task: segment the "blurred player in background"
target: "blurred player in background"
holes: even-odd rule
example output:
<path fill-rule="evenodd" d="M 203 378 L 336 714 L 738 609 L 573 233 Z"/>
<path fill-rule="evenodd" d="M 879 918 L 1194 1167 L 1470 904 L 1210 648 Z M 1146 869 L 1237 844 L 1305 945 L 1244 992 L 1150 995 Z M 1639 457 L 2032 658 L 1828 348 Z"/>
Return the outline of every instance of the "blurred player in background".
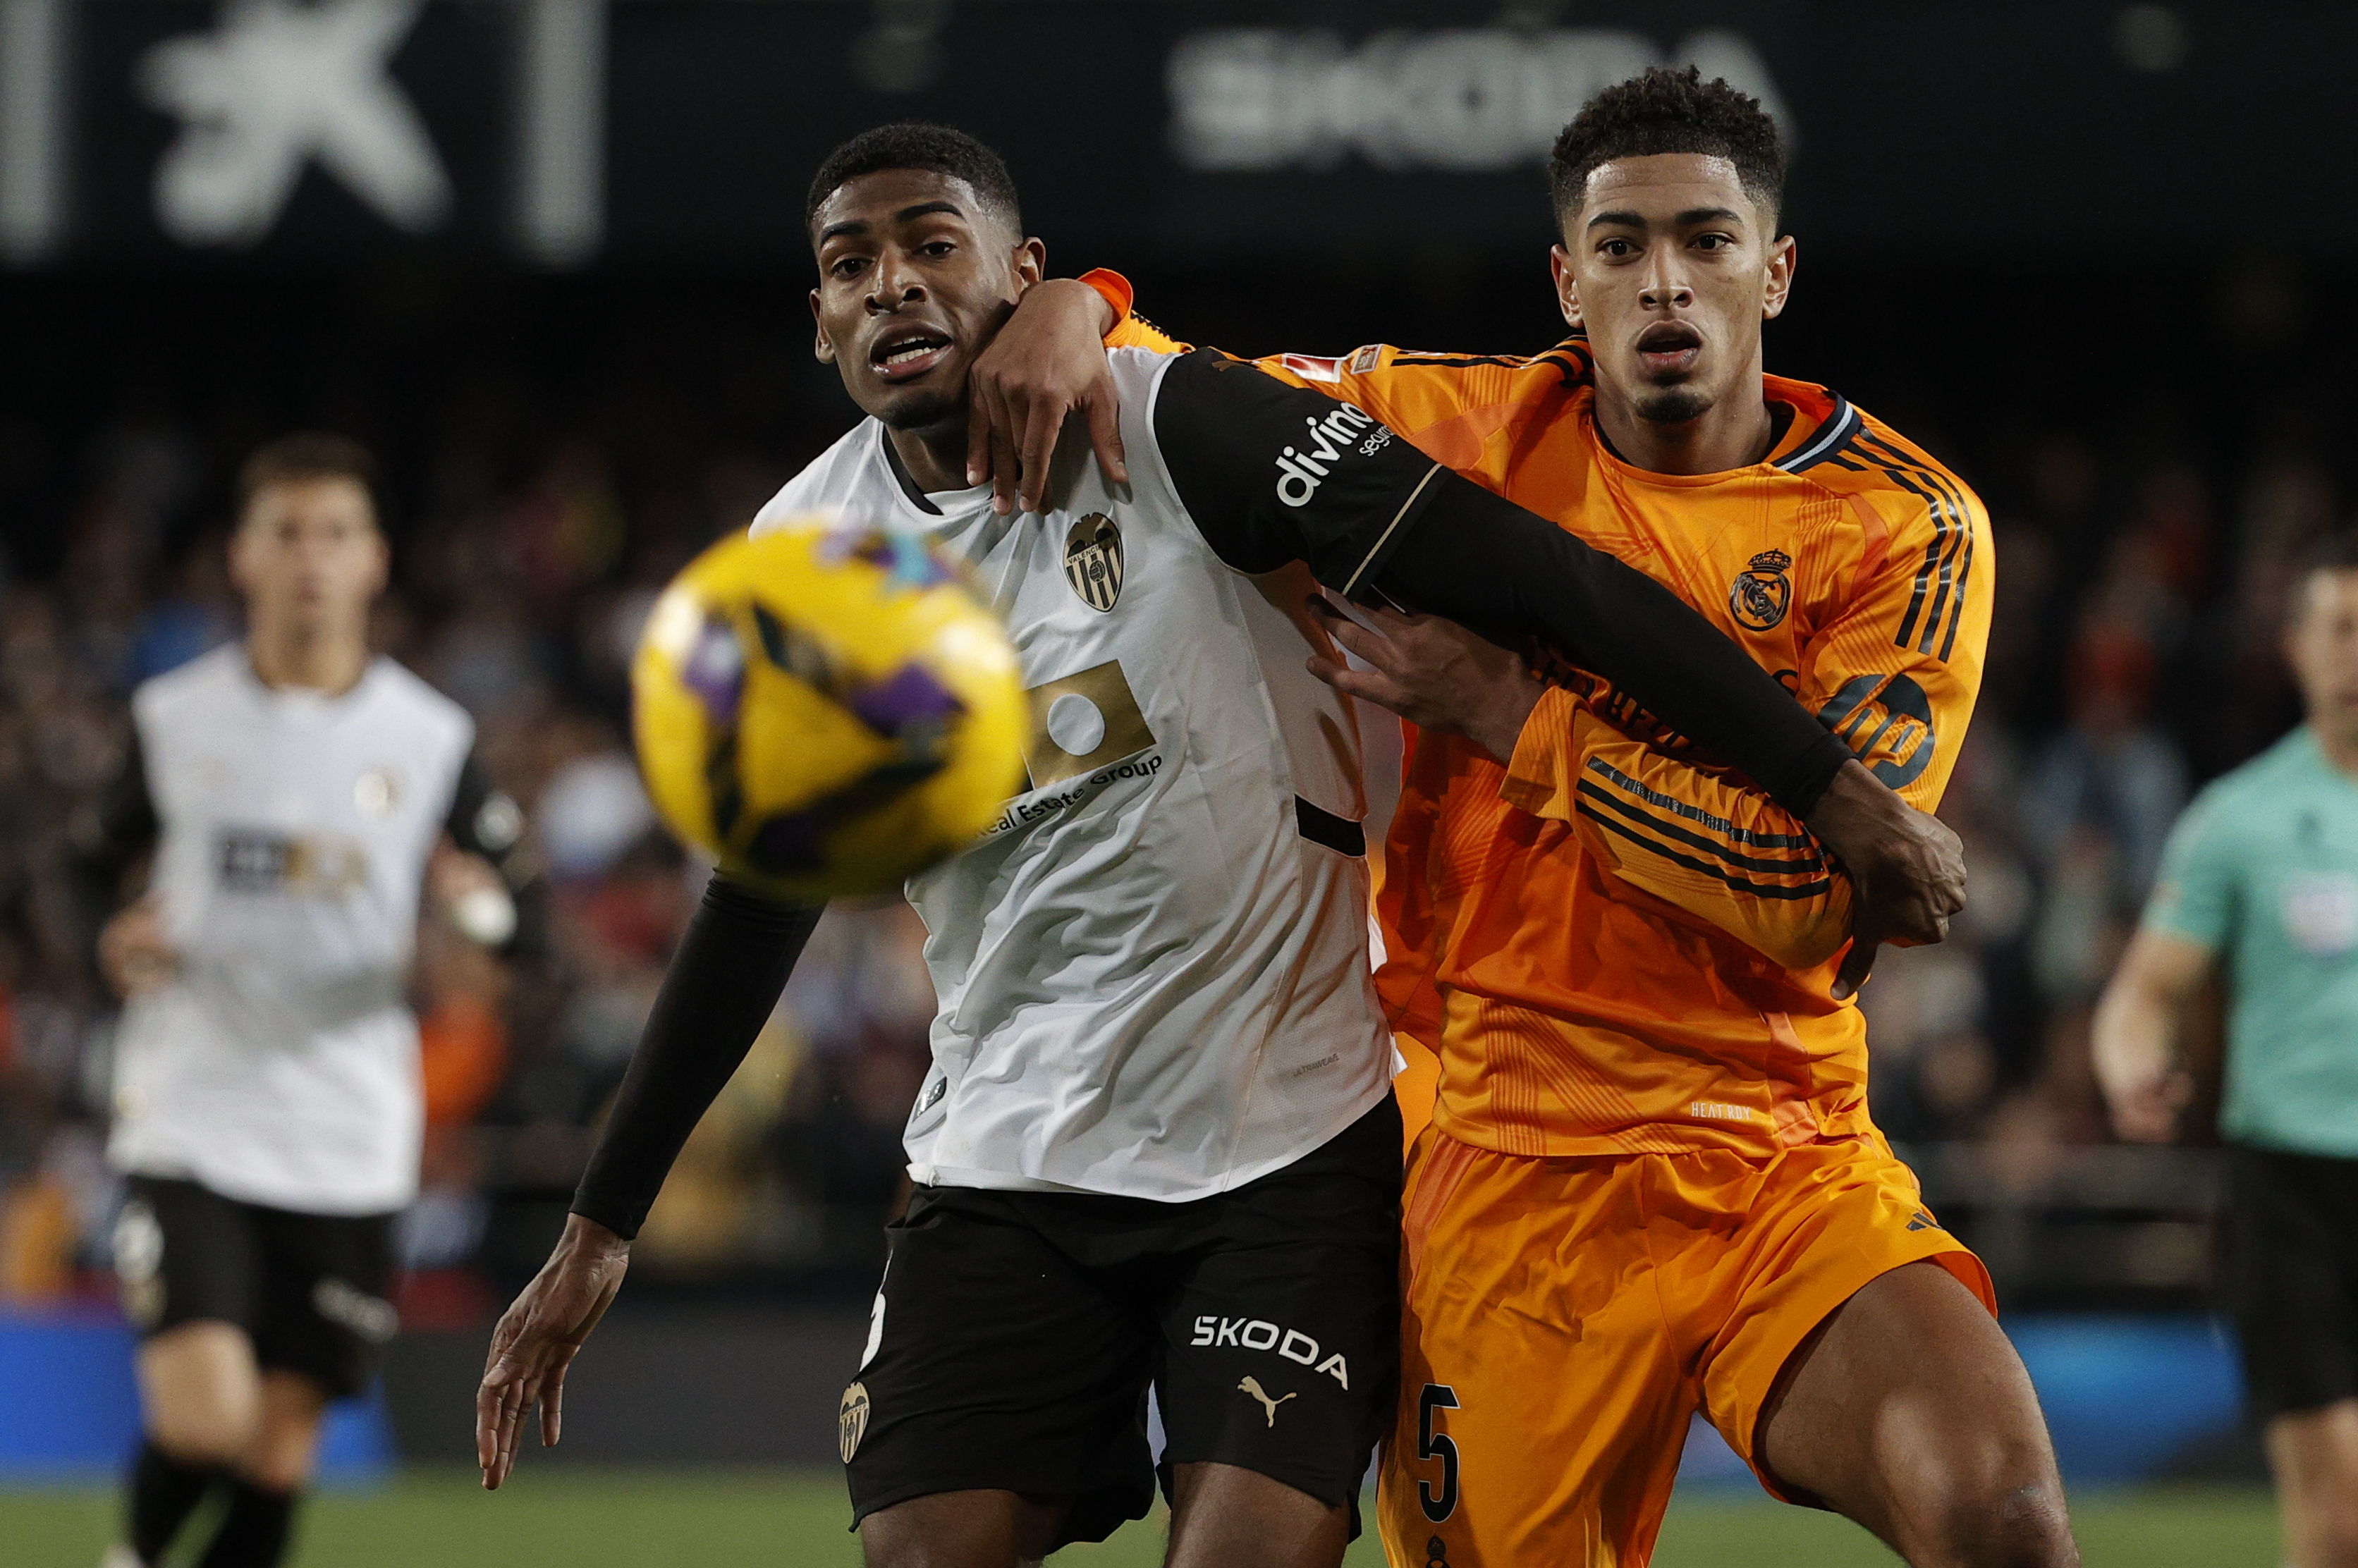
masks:
<path fill-rule="evenodd" d="M 1936 1223 L 1866 1112 L 1865 1020 L 1851 1003 L 1879 932 L 1800 817 L 1594 673 L 1561 669 L 1542 687 L 1518 658 L 1443 622 L 1381 611 L 1328 627 L 1371 671 L 1323 664 L 1325 677 L 1416 722 L 1379 902 L 1388 960 L 1378 979 L 1396 1027 L 1439 1051 L 1439 1094 L 1405 1195 L 1408 1274 L 1402 1401 L 1385 1464 L 1382 1514 L 1394 1563 L 1642 1563 L 1650 1552 L 1698 1407 L 1778 1498 L 1844 1512 L 1919 1565 L 2076 1563 L 2052 1450 L 2024 1368 L 1997 1325 L 1986 1271 Z M 1993 565 L 1979 501 L 1924 452 L 1826 389 L 1763 374 L 1762 323 L 1785 307 L 1796 248 L 1778 229 L 1784 154 L 1758 103 L 1692 70 L 1651 70 L 1598 94 L 1559 138 L 1551 169 L 1562 232 L 1553 271 L 1572 339 L 1533 358 L 1423 353 L 1372 344 L 1341 359 L 1275 356 L 1262 369 L 1366 409 L 1433 456 L 1660 578 L 1739 643 L 1912 806 L 1936 806 L 1971 718 L 1990 613 Z M 1087 366 L 1049 372 L 1058 341 L 1087 362 L 1098 331 L 1178 347 L 1063 283 L 1031 296 L 976 376 L 1002 411 L 988 440 L 994 473 L 1037 483 L 1039 442 Z M 1110 388 L 1071 394 L 1093 412 Z"/>
<path fill-rule="evenodd" d="M 2286 1562 L 2293 1568 L 2358 1568 L 2358 536 L 2342 535 L 2319 548 L 2296 587 L 2284 648 L 2305 702 L 2307 721 L 2266 752 L 2209 784 L 2176 825 L 2145 917 L 2094 1016 L 2095 1061 L 2120 1136 L 2137 1141 L 2170 1141 L 2193 1087 L 2175 1048 L 2186 1014 L 2209 979 L 2223 970 L 2231 1007 L 2220 1130 L 2230 1145 L 2230 1199 L 2224 1217 L 2223 1287 L 2238 1329 L 2250 1407 L 2260 1418 L 2283 1511 Z"/>
<path fill-rule="evenodd" d="M 416 1195 L 423 1126 L 416 1028 L 405 998 L 423 884 L 465 934 L 491 945 L 513 935 L 516 909 L 497 866 L 519 835 L 521 816 L 471 759 L 472 723 L 463 710 L 369 647 L 369 611 L 388 573 L 367 453 L 341 438 L 298 434 L 265 446 L 243 468 L 229 565 L 246 608 L 247 636 L 142 686 L 134 697 L 135 748 L 86 849 L 117 888 L 150 864 L 146 889 L 102 933 L 101 962 L 127 1001 L 118 1041 L 110 1161 L 130 1178 L 114 1244 L 125 1310 L 142 1336 L 138 1362 L 145 1440 L 129 1483 L 127 1540 L 109 1555 L 109 1568 L 151 1568 L 208 1493 L 227 1493 L 199 1568 L 261 1568 L 281 1561 L 328 1400 L 362 1390 L 396 1322 L 388 1296 L 395 1217 Z"/>
<path fill-rule="evenodd" d="M 1145 1513 L 1156 1481 L 1142 1420 L 1150 1385 L 1164 1417 L 1174 1563 L 1334 1564 L 1341 1557 L 1397 1366 L 1400 1124 L 1389 1090 L 1390 1044 L 1368 979 L 1360 759 L 1352 708 L 1304 666 L 1334 651 L 1304 607 L 1316 584 L 1452 611 L 1600 661 L 1747 756 L 1788 802 L 1898 874 L 1899 903 L 1945 913 L 1960 879 L 1944 829 L 1900 805 L 1722 634 L 1654 583 L 1439 466 L 1371 420 L 1221 356 L 1118 352 L 1095 463 L 1082 441 L 1029 513 L 1009 517 L 967 470 L 968 372 L 1044 265 L 997 155 L 944 127 L 888 126 L 846 144 L 819 172 L 809 198 L 818 350 L 870 416 L 764 507 L 757 529 L 824 506 L 925 534 L 968 560 L 1007 622 L 1036 704 L 1031 783 L 999 831 L 911 881 L 942 1010 L 906 1141 L 916 1193 L 898 1223 L 864 1357 L 842 1407 L 841 1447 L 870 1563 L 1009 1568 Z M 771 1010 L 809 924 L 717 880 L 680 947 L 555 1257 L 499 1325 L 478 1404 L 486 1484 L 506 1476 L 523 1413 L 535 1400 L 553 1442 L 564 1368 L 607 1305 L 663 1173 Z M 1106 459 L 1117 402 L 1134 469 Z"/>

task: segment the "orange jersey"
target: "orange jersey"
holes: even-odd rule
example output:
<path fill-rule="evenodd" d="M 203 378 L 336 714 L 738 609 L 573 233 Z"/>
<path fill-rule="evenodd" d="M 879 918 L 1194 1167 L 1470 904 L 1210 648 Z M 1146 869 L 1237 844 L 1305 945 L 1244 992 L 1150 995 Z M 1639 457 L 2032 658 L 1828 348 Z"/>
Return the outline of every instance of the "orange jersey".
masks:
<path fill-rule="evenodd" d="M 1739 774 L 1702 755 L 1595 677 L 1567 670 L 1539 704 L 1506 766 L 1451 734 L 1412 735 L 1377 911 L 1390 957 L 1377 980 L 1396 1028 L 1433 1045 L 1441 1059 L 1434 1122 L 1456 1141 L 1508 1154 L 1562 1156 L 1720 1148 L 1753 1152 L 1866 1130 L 1865 1020 L 1829 992 L 1848 931 L 1850 891 L 1801 824 Z M 1790 418 L 1767 460 L 1730 472 L 1687 478 L 1633 469 L 1598 439 L 1586 342 L 1576 338 L 1533 358 L 1424 354 L 1375 344 L 1336 360 L 1277 355 L 1261 368 L 1362 406 L 1433 458 L 1660 580 L 1752 654 L 1915 807 L 1936 806 L 1967 728 L 1981 673 L 1995 572 L 1985 511 L 1967 487 L 1918 448 L 1825 389 L 1770 376 L 1765 392 Z M 1114 341 L 1168 342 L 1141 324 L 1124 324 Z"/>

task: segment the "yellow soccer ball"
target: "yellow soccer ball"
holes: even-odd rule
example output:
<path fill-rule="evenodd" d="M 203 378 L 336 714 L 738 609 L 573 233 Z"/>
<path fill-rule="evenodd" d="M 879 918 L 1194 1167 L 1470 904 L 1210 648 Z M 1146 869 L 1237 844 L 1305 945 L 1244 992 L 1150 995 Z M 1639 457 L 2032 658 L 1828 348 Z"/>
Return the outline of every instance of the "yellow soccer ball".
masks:
<path fill-rule="evenodd" d="M 800 903 L 882 892 L 967 845 L 992 823 L 1024 777 L 1022 741 L 1028 710 L 1015 655 L 997 618 L 969 592 L 958 570 L 920 537 L 815 513 L 757 537 L 736 535 L 712 546 L 684 569 L 654 604 L 632 674 L 637 756 L 654 805 L 675 832 L 715 859 L 732 878 L 774 897 Z"/>

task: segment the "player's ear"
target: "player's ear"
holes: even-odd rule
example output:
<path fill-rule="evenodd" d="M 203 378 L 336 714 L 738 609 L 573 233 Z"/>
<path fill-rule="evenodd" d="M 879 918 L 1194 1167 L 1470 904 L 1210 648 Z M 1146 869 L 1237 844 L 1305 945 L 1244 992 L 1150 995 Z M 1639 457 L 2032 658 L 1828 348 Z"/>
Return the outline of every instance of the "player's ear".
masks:
<path fill-rule="evenodd" d="M 373 524 L 369 533 L 373 546 L 368 594 L 372 600 L 385 590 L 390 581 L 391 556 L 390 544 L 381 526 Z"/>
<path fill-rule="evenodd" d="M 1024 239 L 1016 248 L 1011 258 L 1018 285 L 1026 289 L 1041 281 L 1045 276 L 1045 250 L 1044 242 L 1036 237 Z"/>
<path fill-rule="evenodd" d="M 1797 247 L 1795 240 L 1790 234 L 1778 237 L 1769 243 L 1765 266 L 1765 283 L 1763 307 L 1763 319 L 1773 319 L 1781 314 L 1789 297 L 1797 264 Z"/>
<path fill-rule="evenodd" d="M 233 526 L 225 546 L 227 575 L 233 589 L 243 595 L 251 592 L 251 570 L 249 556 L 249 545 L 252 530 L 246 519 L 242 516 Z"/>
<path fill-rule="evenodd" d="M 1559 242 L 1551 250 L 1551 273 L 1562 313 L 1566 322 L 1575 329 L 1585 329 L 1578 301 L 1571 255 L 1566 246 Z"/>
<path fill-rule="evenodd" d="M 821 308 L 820 291 L 814 287 L 809 297 L 815 327 L 814 355 L 820 363 L 834 364 L 836 358 L 836 351 L 827 334 Z"/>

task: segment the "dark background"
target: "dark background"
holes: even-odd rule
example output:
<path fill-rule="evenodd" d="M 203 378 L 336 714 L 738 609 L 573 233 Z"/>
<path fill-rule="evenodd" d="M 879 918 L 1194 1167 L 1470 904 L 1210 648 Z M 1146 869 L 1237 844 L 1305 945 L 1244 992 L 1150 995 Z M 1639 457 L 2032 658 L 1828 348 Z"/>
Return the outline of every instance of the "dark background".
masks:
<path fill-rule="evenodd" d="M 2087 1062 L 2087 1012 L 2136 915 L 2163 834 L 2192 787 L 2274 740 L 2297 713 L 2273 644 L 2290 561 L 2349 513 L 2358 232 L 2347 84 L 2358 11 L 2330 5 L 1353 5 L 616 0 L 607 8 L 603 239 L 562 270 L 531 260 L 515 240 L 517 81 L 526 0 L 432 0 L 392 63 L 457 191 L 446 227 L 405 236 L 313 166 L 267 237 L 250 249 L 181 247 L 156 224 L 149 192 L 175 126 L 137 93 L 137 59 L 157 41 L 215 27 L 216 9 L 189 0 L 62 0 L 69 40 L 63 221 L 0 276 L 0 1194 L 51 1194 L 72 1213 L 63 1288 L 95 1288 L 113 1192 L 99 1162 L 110 1003 L 87 964 L 97 910 L 68 887 L 67 829 L 119 752 L 129 686 L 235 628 L 218 562 L 231 474 L 254 443 L 298 426 L 348 431 L 382 454 L 400 563 L 384 644 L 474 708 L 493 762 L 558 866 L 556 951 L 530 972 L 490 978 L 428 950 L 418 1005 L 478 1004 L 498 1019 L 490 1076 L 439 1125 L 427 1176 L 453 1227 L 416 1242 L 412 1322 L 463 1323 L 540 1258 L 696 881 L 657 835 L 568 860 L 550 827 L 565 781 L 628 768 L 621 663 L 651 589 L 850 425 L 853 412 L 811 353 L 801 193 L 836 139 L 888 118 L 936 117 L 978 131 L 1007 152 L 1055 272 L 1119 267 L 1164 326 L 1238 351 L 1336 352 L 1372 340 L 1432 349 L 1533 352 L 1556 339 L 1541 137 L 1478 169 L 1431 127 L 1482 103 L 1357 88 L 1393 139 L 1344 136 L 1258 171 L 1200 169 L 1174 151 L 1174 50 L 1222 29 L 1264 29 L 1282 50 L 1377 62 L 1446 43 L 1493 62 L 1465 91 L 1500 93 L 1518 50 L 1573 72 L 1516 92 L 1576 93 L 1583 56 L 1667 55 L 1716 30 L 1751 51 L 1798 138 L 1786 215 L 1801 254 L 1793 304 L 1768 335 L 1770 370 L 1836 387 L 1955 466 L 1992 510 L 1999 601 L 1981 709 L 1943 812 L 1968 839 L 1975 910 L 1945 948 L 1885 957 L 1871 993 L 1877 1119 L 1917 1153 L 1936 1203 L 1989 1258 L 2011 1304 L 2199 1302 L 2210 1169 L 2113 1147 Z M 896 1180 L 896 1131 L 924 1064 L 923 1008 L 907 1006 L 911 932 L 888 910 L 839 918 L 785 1012 L 792 1040 L 725 1122 L 634 1276 L 860 1293 Z"/>

